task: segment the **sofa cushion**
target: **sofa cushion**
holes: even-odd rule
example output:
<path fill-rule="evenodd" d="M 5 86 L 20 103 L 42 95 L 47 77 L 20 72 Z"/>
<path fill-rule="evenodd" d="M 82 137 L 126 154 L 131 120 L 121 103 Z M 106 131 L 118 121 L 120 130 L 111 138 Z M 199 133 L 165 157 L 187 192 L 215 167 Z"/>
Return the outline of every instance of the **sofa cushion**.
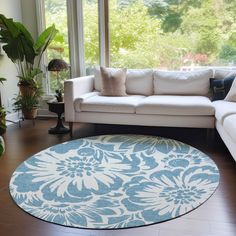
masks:
<path fill-rule="evenodd" d="M 81 104 L 84 100 L 89 98 L 90 97 L 97 95 L 101 94 L 100 93 L 100 92 L 95 91 L 93 92 L 89 92 L 84 94 L 78 95 L 80 96 L 76 98 L 74 102 L 75 108 L 75 109 L 77 112 L 81 111 Z"/>
<path fill-rule="evenodd" d="M 236 77 L 236 70 L 230 70 L 216 69 L 214 73 L 214 78 L 219 79 L 224 79 L 226 77 Z"/>
<path fill-rule="evenodd" d="M 212 102 L 213 105 L 215 109 L 215 116 L 217 120 L 223 124 L 224 119 L 228 116 L 234 114 L 236 114 L 236 103 L 234 102 L 230 102 L 223 100 L 218 100 L 220 101 L 216 101 Z"/>
<path fill-rule="evenodd" d="M 190 71 L 158 71 L 158 70 L 154 72 L 154 94 L 169 95 L 207 95 L 209 92 L 210 83 L 209 80 L 213 76 L 213 72 L 210 68 L 206 70 Z"/>
<path fill-rule="evenodd" d="M 153 95 L 153 70 L 151 69 L 128 69 L 127 73 L 126 84 L 126 92 L 129 94 L 138 94 L 148 96 Z"/>
<path fill-rule="evenodd" d="M 126 83 L 126 92 L 129 94 L 133 94 L 144 95 L 148 96 L 153 94 L 153 70 L 151 69 L 129 69 L 127 70 Z M 100 91 L 101 91 L 101 75 L 100 68 L 96 66 L 95 71 L 95 79 L 94 84 L 95 90 Z M 116 72 L 119 68 L 108 68 L 111 72 L 112 73 Z"/>
<path fill-rule="evenodd" d="M 141 100 L 136 109 L 136 113 L 139 114 L 148 114 L 171 115 L 188 115 L 205 116 L 214 115 L 214 108 L 209 98 L 201 96 L 186 96 L 166 95 L 154 95 Z"/>
<path fill-rule="evenodd" d="M 223 124 L 223 126 L 225 130 L 228 134 L 233 140 L 236 144 L 236 114 L 234 115 L 230 115 L 225 118 Z"/>
<path fill-rule="evenodd" d="M 75 109 L 78 113 L 78 111 L 95 112 L 103 112 L 122 113 L 135 113 L 135 109 L 137 105 L 141 100 L 145 98 L 144 96 L 138 95 L 132 95 L 124 97 L 109 97 L 105 96 L 95 95 L 96 96 L 89 97 L 85 99 L 80 103 L 75 101 Z"/>
<path fill-rule="evenodd" d="M 126 82 L 126 75 L 127 69 L 120 69 L 114 72 L 104 67 L 100 67 L 101 75 L 101 85 L 102 83 L 101 94 L 103 96 L 127 96 L 126 91 L 125 80 Z"/>

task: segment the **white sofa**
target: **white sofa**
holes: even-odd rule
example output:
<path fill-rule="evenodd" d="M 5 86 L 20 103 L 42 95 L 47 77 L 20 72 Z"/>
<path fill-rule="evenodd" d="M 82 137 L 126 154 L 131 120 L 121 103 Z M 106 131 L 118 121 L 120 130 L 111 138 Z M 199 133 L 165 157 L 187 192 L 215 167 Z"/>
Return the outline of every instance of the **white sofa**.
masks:
<path fill-rule="evenodd" d="M 236 161 L 236 102 L 230 102 L 222 100 L 218 101 L 214 101 L 213 104 L 215 108 L 215 114 L 216 120 L 215 125 L 217 130 L 225 144 Z"/>
<path fill-rule="evenodd" d="M 157 126 L 178 127 L 211 128 L 215 128 L 215 109 L 216 111 L 216 127 L 221 136 L 236 160 L 236 122 L 234 122 L 236 118 L 236 103 L 232 103 L 224 101 L 211 102 L 209 95 L 209 78 L 213 77 L 213 69 L 190 72 L 174 72 L 154 71 L 147 68 L 142 70 L 128 70 L 126 81 L 126 92 L 130 95 L 122 97 L 100 96 L 101 84 L 100 70 L 96 70 L 95 76 L 86 76 L 72 79 L 65 81 L 65 119 L 70 125 L 72 132 L 74 122 L 132 125 Z M 219 103 L 231 104 L 229 109 L 231 109 L 232 116 L 226 110 L 227 116 L 220 115 L 225 106 Z"/>

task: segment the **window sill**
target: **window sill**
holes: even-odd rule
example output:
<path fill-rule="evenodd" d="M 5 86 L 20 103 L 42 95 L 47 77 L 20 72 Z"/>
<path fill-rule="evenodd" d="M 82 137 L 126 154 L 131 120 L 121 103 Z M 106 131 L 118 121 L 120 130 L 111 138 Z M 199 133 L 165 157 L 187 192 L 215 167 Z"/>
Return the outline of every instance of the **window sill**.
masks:
<path fill-rule="evenodd" d="M 43 95 L 42 98 L 43 101 L 48 101 L 53 99 L 56 97 L 53 95 Z"/>

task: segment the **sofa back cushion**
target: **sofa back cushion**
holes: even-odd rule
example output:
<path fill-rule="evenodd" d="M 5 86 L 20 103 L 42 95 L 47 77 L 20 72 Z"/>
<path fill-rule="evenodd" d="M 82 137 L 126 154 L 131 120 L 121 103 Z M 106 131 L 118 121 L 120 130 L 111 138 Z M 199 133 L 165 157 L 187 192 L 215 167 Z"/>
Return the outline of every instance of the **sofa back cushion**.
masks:
<path fill-rule="evenodd" d="M 219 79 L 223 79 L 227 77 L 236 77 L 236 70 L 230 70 L 216 69 L 214 74 L 214 78 Z"/>
<path fill-rule="evenodd" d="M 200 95 L 207 96 L 209 93 L 210 82 L 209 81 L 210 78 L 213 77 L 213 70 L 211 69 L 206 69 L 208 70 L 186 71 L 154 71 L 154 94 L 171 95 L 169 94 L 178 95 Z"/>
<path fill-rule="evenodd" d="M 143 95 L 148 96 L 153 94 L 153 70 L 151 69 L 129 69 L 127 70 L 126 79 L 126 93 L 129 94 Z M 100 68 L 96 66 L 95 71 L 95 80 L 94 84 L 95 90 L 100 91 L 101 91 L 101 75 Z M 117 68 L 106 68 L 112 72 L 113 73 L 120 69 Z"/>
<path fill-rule="evenodd" d="M 148 96 L 153 95 L 153 70 L 151 69 L 128 69 L 126 81 L 126 92 L 129 94 L 138 94 Z"/>

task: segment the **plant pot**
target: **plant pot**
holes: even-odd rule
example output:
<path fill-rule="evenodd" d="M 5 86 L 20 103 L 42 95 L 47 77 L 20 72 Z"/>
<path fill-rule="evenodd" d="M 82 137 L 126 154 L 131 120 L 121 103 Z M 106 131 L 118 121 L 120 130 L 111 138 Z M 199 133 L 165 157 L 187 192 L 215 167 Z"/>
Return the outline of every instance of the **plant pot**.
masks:
<path fill-rule="evenodd" d="M 36 108 L 34 108 L 31 110 L 22 109 L 22 112 L 24 119 L 35 119 L 37 115 L 37 110 L 39 109 Z"/>
<path fill-rule="evenodd" d="M 64 96 L 59 96 L 61 97 L 57 97 L 57 102 L 64 102 Z"/>
<path fill-rule="evenodd" d="M 18 84 L 19 90 L 20 90 L 20 94 L 23 96 L 34 96 L 36 92 L 36 88 L 31 85 L 26 85 Z"/>

